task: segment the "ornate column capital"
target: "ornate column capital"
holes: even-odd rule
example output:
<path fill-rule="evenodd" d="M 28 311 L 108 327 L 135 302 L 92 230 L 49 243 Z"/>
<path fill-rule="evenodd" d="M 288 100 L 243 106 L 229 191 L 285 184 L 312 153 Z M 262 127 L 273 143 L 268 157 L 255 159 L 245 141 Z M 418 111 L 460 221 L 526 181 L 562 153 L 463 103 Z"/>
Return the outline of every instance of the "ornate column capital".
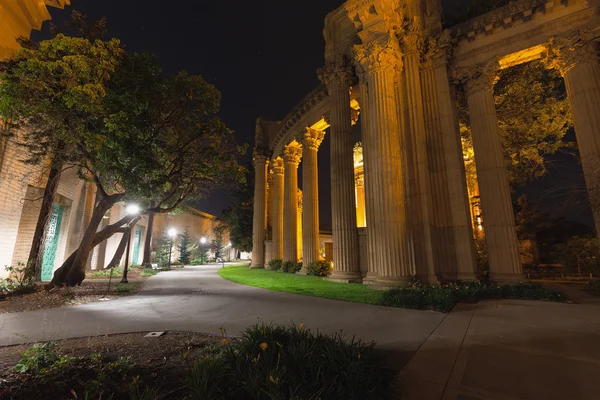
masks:
<path fill-rule="evenodd" d="M 600 49 L 600 34 L 594 31 L 582 29 L 571 32 L 563 36 L 555 36 L 551 38 L 547 46 L 546 56 L 544 60 L 546 67 L 559 70 L 563 76 L 580 62 L 598 61 L 598 52 Z"/>
<path fill-rule="evenodd" d="M 359 173 L 355 174 L 355 183 L 356 187 L 363 187 L 364 189 L 364 171 L 360 171 Z"/>
<path fill-rule="evenodd" d="M 493 92 L 494 86 L 497 82 L 499 78 L 498 73 L 498 69 L 499 65 L 497 60 L 493 60 L 493 61 L 483 64 L 476 65 L 470 68 L 456 68 L 451 71 L 451 76 L 450 80 L 455 84 L 464 84 L 467 93 L 473 93 L 481 91 L 486 91 Z"/>
<path fill-rule="evenodd" d="M 300 162 L 302 157 L 302 146 L 294 140 L 293 142 L 286 146 L 284 152 L 284 156 L 283 158 L 285 163 L 293 163 L 297 166 Z"/>
<path fill-rule="evenodd" d="M 355 81 L 355 74 L 352 67 L 345 57 L 339 57 L 337 59 L 327 62 L 325 66 L 317 71 L 318 77 L 328 89 L 339 86 L 344 86 L 349 87 L 353 85 Z"/>
<path fill-rule="evenodd" d="M 274 175 L 284 175 L 284 162 L 282 158 L 280 157 L 275 158 L 277 159 L 272 160 L 271 165 L 271 169 Z"/>
<path fill-rule="evenodd" d="M 385 35 L 366 44 L 354 46 L 354 56 L 361 74 L 387 69 L 402 69 L 402 62 L 401 53 L 398 41 L 393 35 Z"/>
<path fill-rule="evenodd" d="M 267 164 L 269 157 L 255 149 L 253 155 L 253 161 L 254 165 L 257 165 L 259 163 Z"/>
<path fill-rule="evenodd" d="M 444 30 L 441 34 L 434 38 L 429 38 L 424 41 L 421 50 L 421 57 L 422 69 L 434 68 L 439 66 L 448 64 L 450 58 L 452 53 L 451 39 L 449 30 Z"/>
<path fill-rule="evenodd" d="M 312 150 L 318 150 L 324 138 L 325 133 L 316 129 L 306 128 L 303 139 L 303 145 L 308 148 Z"/>

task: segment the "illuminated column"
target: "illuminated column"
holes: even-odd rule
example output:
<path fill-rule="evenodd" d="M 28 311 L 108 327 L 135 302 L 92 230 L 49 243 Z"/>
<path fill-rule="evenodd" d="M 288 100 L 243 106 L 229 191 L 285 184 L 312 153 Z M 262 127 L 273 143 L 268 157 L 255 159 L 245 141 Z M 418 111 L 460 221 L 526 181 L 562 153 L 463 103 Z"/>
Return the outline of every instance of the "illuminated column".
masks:
<path fill-rule="evenodd" d="M 481 202 L 484 218 L 484 224 L 491 276 L 492 280 L 502 282 L 516 282 L 524 280 L 516 232 L 513 208 L 501 140 L 499 132 L 493 92 L 495 83 L 497 79 L 497 63 L 493 62 L 484 66 L 480 66 L 468 78 L 466 85 L 469 112 L 477 172 L 480 186 Z"/>
<path fill-rule="evenodd" d="M 356 209 L 357 227 L 361 228 L 366 226 L 365 192 L 364 189 L 364 166 L 362 150 L 362 143 L 357 143 L 354 148 L 354 163 L 355 185 Z"/>
<path fill-rule="evenodd" d="M 297 256 L 300 258 L 302 254 L 303 244 L 303 228 L 302 224 L 303 220 L 303 204 L 302 206 L 303 199 L 303 195 L 302 190 L 298 189 L 297 194 L 297 202 L 298 206 L 297 219 L 297 236 L 296 234 L 297 240 Z"/>
<path fill-rule="evenodd" d="M 269 168 L 267 178 L 267 239 L 272 240 L 273 233 L 272 232 L 274 210 L 273 212 L 274 190 L 274 174 L 272 168 Z"/>
<path fill-rule="evenodd" d="M 424 104 L 423 100 L 420 71 L 420 55 L 419 47 L 420 35 L 415 32 L 403 36 L 404 54 L 404 90 L 406 91 L 408 127 L 409 127 L 414 179 L 410 194 L 411 201 L 413 238 L 414 248 L 415 264 L 418 274 L 425 283 L 434 284 L 438 283 L 434 267 L 434 258 L 432 242 L 432 204 L 430 182 L 427 137 L 425 126 Z"/>
<path fill-rule="evenodd" d="M 352 116 L 350 104 L 350 88 L 354 75 L 351 67 L 342 60 L 327 63 L 327 66 L 319 71 L 320 78 L 327 86 L 331 108 L 331 188 L 333 239 L 333 256 L 334 270 L 330 279 L 345 282 L 362 282 L 362 275 L 360 271 L 358 248 L 358 234 L 356 222 L 354 183 L 353 152 L 354 142 L 352 136 Z"/>
<path fill-rule="evenodd" d="M 432 192 L 431 196 L 434 214 L 436 259 L 437 270 L 443 281 L 456 280 L 469 281 L 475 279 L 476 261 L 468 195 L 463 154 L 458 121 L 455 114 L 456 102 L 451 95 L 447 69 L 449 43 L 438 43 L 435 49 L 427 54 L 421 75 L 424 99 L 424 108 L 430 155 L 430 171 Z"/>
<path fill-rule="evenodd" d="M 254 207 L 253 222 L 253 238 L 252 261 L 252 268 L 264 268 L 265 260 L 265 256 L 266 222 L 266 191 L 267 169 L 267 156 L 256 153 L 254 154 L 255 176 Z"/>
<path fill-rule="evenodd" d="M 285 168 L 284 181 L 283 241 L 283 261 L 290 261 L 297 262 L 298 260 L 298 202 L 298 165 L 301 159 L 302 153 L 302 149 L 300 145 L 294 141 L 285 148 L 284 155 L 284 164 Z"/>
<path fill-rule="evenodd" d="M 324 132 L 307 128 L 304 135 L 303 146 L 303 224 L 303 263 L 304 273 L 306 273 L 306 268 L 310 263 L 319 259 L 319 207 L 318 184 L 318 149 L 324 138 Z"/>
<path fill-rule="evenodd" d="M 272 169 L 274 178 L 273 191 L 273 207 L 272 230 L 273 234 L 272 241 L 272 252 L 271 259 L 281 260 L 283 257 L 283 223 L 284 201 L 284 164 L 282 158 L 279 157 L 272 161 L 271 169 Z"/>
<path fill-rule="evenodd" d="M 548 48 L 548 58 L 547 63 L 550 67 L 557 68 L 565 79 L 567 93 L 574 119 L 575 131 L 591 207 L 593 212 L 597 234 L 600 235 L 600 114 L 599 110 L 600 100 L 600 69 L 598 57 L 600 34 L 585 30 L 579 30 L 563 37 L 559 37 L 552 40 Z"/>
<path fill-rule="evenodd" d="M 397 69 L 401 68 L 400 51 L 396 38 L 392 36 L 385 36 L 364 45 L 356 46 L 356 58 L 360 68 L 361 85 L 368 85 L 368 93 L 367 120 L 370 126 L 363 134 L 363 149 L 365 168 L 365 197 L 367 204 L 367 240 L 370 268 L 376 268 L 377 272 L 375 283 L 386 286 L 411 283 L 410 245 L 408 238 L 408 228 L 405 211 L 404 183 L 401 146 L 400 125 L 398 118 L 398 102 L 395 94 L 394 81 Z"/>

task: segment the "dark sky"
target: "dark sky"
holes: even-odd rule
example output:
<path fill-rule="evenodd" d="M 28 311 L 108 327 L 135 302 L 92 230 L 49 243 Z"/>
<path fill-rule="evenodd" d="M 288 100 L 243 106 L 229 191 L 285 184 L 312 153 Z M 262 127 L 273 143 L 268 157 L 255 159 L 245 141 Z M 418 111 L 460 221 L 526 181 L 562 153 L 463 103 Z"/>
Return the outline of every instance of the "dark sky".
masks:
<path fill-rule="evenodd" d="M 176 2 L 149 0 L 142 2 L 127 0 L 72 0 L 72 6 L 64 10 L 50 9 L 54 22 L 60 26 L 73 9 L 83 12 L 93 21 L 105 16 L 108 23 L 108 37 L 119 37 L 129 51 L 148 51 L 158 55 L 166 73 L 172 73 L 182 69 L 202 76 L 222 92 L 222 118 L 234 132 L 239 142 L 253 144 L 255 121 L 258 116 L 273 120 L 280 120 L 310 91 L 319 84 L 315 71 L 324 64 L 324 41 L 322 33 L 325 16 L 342 4 L 344 0 L 306 0 L 299 2 L 284 0 L 229 1 L 225 0 L 180 0 Z M 331 219 L 329 166 L 329 142 L 327 134 L 319 153 L 320 205 L 322 229 L 330 229 Z M 548 177 L 524 190 L 534 200 L 557 180 L 569 182 L 581 175 L 581 170 L 572 159 L 560 159 Z M 196 205 L 204 211 L 218 216 L 230 202 L 230 194 L 220 191 Z M 590 209 L 585 207 L 563 211 L 563 215 L 591 225 Z M 451 0 L 453 17 L 457 18 L 470 0 Z M 46 23 L 42 34 L 34 33 L 33 39 L 49 37 Z M 358 125 L 355 130 L 356 141 L 361 137 Z M 248 162 L 251 156 L 247 155 L 241 162 Z M 553 199 L 545 199 L 549 207 Z M 301 167 L 299 180 L 301 186 Z"/>

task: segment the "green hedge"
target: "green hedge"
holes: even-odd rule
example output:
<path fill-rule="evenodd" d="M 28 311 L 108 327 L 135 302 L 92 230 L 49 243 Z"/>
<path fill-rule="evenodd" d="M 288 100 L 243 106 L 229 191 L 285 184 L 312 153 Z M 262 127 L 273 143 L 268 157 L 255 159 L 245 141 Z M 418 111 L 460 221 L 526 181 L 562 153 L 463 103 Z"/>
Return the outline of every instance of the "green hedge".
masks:
<path fill-rule="evenodd" d="M 269 261 L 268 265 L 270 270 L 275 271 L 279 271 L 282 267 L 283 261 L 280 259 L 273 259 Z"/>
<path fill-rule="evenodd" d="M 290 261 L 287 261 L 282 264 L 281 271 L 285 273 L 294 273 L 299 272 L 302 268 L 302 263 Z"/>
<path fill-rule="evenodd" d="M 331 275 L 332 271 L 333 271 L 333 267 L 331 262 L 322 260 L 318 260 L 310 263 L 307 268 L 307 275 L 312 276 L 318 276 L 325 277 Z"/>

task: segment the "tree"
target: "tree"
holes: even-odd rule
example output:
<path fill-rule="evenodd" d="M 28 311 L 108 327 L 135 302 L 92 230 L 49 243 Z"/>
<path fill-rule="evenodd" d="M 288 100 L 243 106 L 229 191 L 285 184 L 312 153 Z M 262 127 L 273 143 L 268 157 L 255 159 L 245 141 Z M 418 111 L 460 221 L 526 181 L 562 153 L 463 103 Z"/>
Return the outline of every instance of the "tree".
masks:
<path fill-rule="evenodd" d="M 511 188 L 515 188 L 544 176 L 548 170 L 548 156 L 574 147 L 574 143 L 565 140 L 565 133 L 574 125 L 562 77 L 554 70 L 548 70 L 539 60 L 502 70 L 500 74 L 500 79 L 495 88 L 495 100 L 499 127 Z M 459 101 L 459 116 L 463 141 L 463 152 L 466 159 L 472 159 L 472 146 L 471 133 L 468 124 L 468 110 L 466 98 L 462 92 Z M 474 163 L 471 163 L 472 168 L 467 168 L 467 180 L 476 180 Z"/>
<path fill-rule="evenodd" d="M 223 247 L 223 240 L 224 232 L 226 231 L 226 227 L 223 225 L 218 225 L 214 230 L 215 239 L 213 241 L 211 246 L 214 254 L 215 260 L 216 262 L 222 256 L 221 252 Z"/>
<path fill-rule="evenodd" d="M 186 227 L 184 232 L 181 236 L 180 242 L 178 246 L 179 252 L 179 261 L 184 265 L 190 264 L 191 258 L 191 253 L 193 242 L 192 238 L 189 232 L 189 228 Z"/>
<path fill-rule="evenodd" d="M 220 223 L 229 233 L 230 240 L 234 248 L 240 251 L 249 252 L 252 250 L 252 238 L 254 187 L 254 169 L 251 163 L 246 172 L 246 177 L 245 184 L 241 185 L 232 195 L 234 201 L 232 205 L 223 211 L 222 215 L 219 219 Z"/>
<path fill-rule="evenodd" d="M 565 244 L 560 244 L 556 246 L 555 256 L 558 262 L 562 264 L 568 272 L 576 272 L 580 276 L 583 274 L 596 274 L 600 273 L 600 247 L 597 237 L 592 237 L 581 236 L 572 238 Z"/>
<path fill-rule="evenodd" d="M 156 240 L 156 247 L 155 260 L 159 268 L 163 268 L 169 266 L 169 258 L 171 254 L 171 247 L 172 243 L 170 238 L 164 233 Z"/>
<path fill-rule="evenodd" d="M 11 111 L 11 119 L 24 123 L 37 122 L 27 135 L 27 144 L 30 148 L 32 162 L 40 162 L 47 157 L 50 144 L 65 142 L 64 148 L 53 147 L 53 154 L 59 155 L 67 165 L 77 168 L 81 177 L 95 183 L 99 199 L 79 247 L 55 273 L 52 281 L 54 285 L 78 285 L 85 277 L 85 268 L 90 251 L 98 244 L 118 232 L 135 217 L 127 216 L 98 232 L 98 227 L 107 211 L 119 201 L 134 201 L 143 206 L 142 214 L 170 212 L 189 198 L 204 196 L 210 189 L 240 181 L 242 171 L 236 160 L 237 150 L 231 133 L 217 116 L 220 103 L 220 92 L 200 77 L 182 73 L 164 77 L 155 59 L 147 54 L 125 55 L 117 40 L 91 42 L 84 39 L 70 38 L 59 34 L 54 39 L 40 43 L 39 50 L 20 49 L 11 66 L 2 74 L 2 107 Z M 53 107 L 63 111 L 65 120 L 39 117 L 33 110 Z M 155 207 L 148 206 L 154 200 Z"/>

